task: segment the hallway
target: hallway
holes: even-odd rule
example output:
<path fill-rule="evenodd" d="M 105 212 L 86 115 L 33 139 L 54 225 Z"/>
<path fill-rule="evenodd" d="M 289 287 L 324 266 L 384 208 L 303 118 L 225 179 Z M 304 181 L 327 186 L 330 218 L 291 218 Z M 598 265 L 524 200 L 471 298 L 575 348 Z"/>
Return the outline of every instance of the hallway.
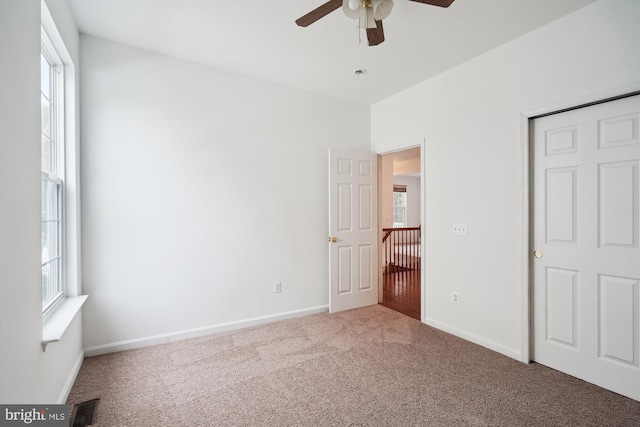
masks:
<path fill-rule="evenodd" d="M 411 270 L 384 273 L 383 277 L 383 301 L 382 305 L 396 311 L 416 319 L 420 320 L 420 300 L 421 296 L 420 281 L 421 269 Z"/>

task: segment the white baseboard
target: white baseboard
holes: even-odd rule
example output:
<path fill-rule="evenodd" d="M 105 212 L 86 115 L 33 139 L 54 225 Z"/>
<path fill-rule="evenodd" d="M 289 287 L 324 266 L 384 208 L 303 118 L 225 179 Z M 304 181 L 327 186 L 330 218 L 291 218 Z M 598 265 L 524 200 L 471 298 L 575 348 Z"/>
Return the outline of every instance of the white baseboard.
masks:
<path fill-rule="evenodd" d="M 469 333 L 449 326 L 432 319 L 426 318 L 424 323 L 430 326 L 443 331 L 492 350 L 514 359 L 521 361 L 521 355 L 520 351 L 510 348 L 504 346 Z"/>
<path fill-rule="evenodd" d="M 275 314 L 208 326 L 186 330 L 135 339 L 89 347 L 84 349 L 84 353 L 85 357 L 90 357 L 115 352 L 139 348 L 203 336 L 226 331 L 244 328 L 272 322 L 320 313 L 328 311 L 328 305 Z"/>
<path fill-rule="evenodd" d="M 82 350 L 78 355 L 78 356 L 66 381 L 59 397 L 58 398 L 57 404 L 63 404 L 67 401 L 68 397 L 78 375 L 80 369 L 82 365 L 85 355 Z"/>

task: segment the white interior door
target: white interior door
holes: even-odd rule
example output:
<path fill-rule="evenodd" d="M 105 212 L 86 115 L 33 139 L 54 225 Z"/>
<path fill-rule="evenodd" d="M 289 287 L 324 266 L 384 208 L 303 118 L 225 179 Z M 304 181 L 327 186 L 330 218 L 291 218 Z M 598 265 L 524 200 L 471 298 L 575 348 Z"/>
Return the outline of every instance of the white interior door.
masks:
<path fill-rule="evenodd" d="M 634 96 L 534 120 L 533 177 L 534 212 L 533 229 L 534 257 L 532 262 L 533 276 L 533 360 L 629 397 L 640 401 L 640 187 L 639 174 L 640 152 L 640 96 Z"/>
<path fill-rule="evenodd" d="M 329 154 L 329 204 L 330 288 L 329 299 L 330 313 L 377 304 L 378 294 L 377 195 L 377 156 L 369 153 L 356 153 L 330 149 Z"/>

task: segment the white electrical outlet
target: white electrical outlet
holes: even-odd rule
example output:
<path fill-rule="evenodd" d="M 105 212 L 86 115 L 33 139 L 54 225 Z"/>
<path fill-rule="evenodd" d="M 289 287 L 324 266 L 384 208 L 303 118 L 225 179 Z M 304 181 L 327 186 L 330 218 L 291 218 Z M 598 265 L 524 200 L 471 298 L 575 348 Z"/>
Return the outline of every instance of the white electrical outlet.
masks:
<path fill-rule="evenodd" d="M 463 223 L 456 223 L 452 225 L 452 234 L 455 235 L 462 236 L 466 236 L 467 234 L 467 224 Z"/>
<path fill-rule="evenodd" d="M 459 294 L 457 291 L 451 291 L 451 300 L 452 302 L 457 304 L 460 301 Z"/>
<path fill-rule="evenodd" d="M 276 281 L 274 282 L 273 283 L 273 293 L 281 293 L 282 291 L 282 284 L 280 281 Z"/>

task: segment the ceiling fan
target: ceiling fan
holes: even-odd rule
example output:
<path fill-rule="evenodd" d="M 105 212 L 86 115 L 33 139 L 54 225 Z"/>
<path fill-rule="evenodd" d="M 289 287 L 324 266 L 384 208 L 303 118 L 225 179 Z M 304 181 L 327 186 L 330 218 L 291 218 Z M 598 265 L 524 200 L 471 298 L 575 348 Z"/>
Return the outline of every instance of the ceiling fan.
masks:
<path fill-rule="evenodd" d="M 373 46 L 378 45 L 385 40 L 382 22 L 384 18 L 388 17 L 394 4 L 392 0 L 330 0 L 307 14 L 296 20 L 296 24 L 302 27 L 306 27 L 327 15 L 342 6 L 343 11 L 347 17 L 359 20 L 358 28 L 366 28 L 368 43 L 369 46 Z M 442 7 L 448 7 L 452 4 L 454 0 L 409 0 L 415 2 Z"/>

